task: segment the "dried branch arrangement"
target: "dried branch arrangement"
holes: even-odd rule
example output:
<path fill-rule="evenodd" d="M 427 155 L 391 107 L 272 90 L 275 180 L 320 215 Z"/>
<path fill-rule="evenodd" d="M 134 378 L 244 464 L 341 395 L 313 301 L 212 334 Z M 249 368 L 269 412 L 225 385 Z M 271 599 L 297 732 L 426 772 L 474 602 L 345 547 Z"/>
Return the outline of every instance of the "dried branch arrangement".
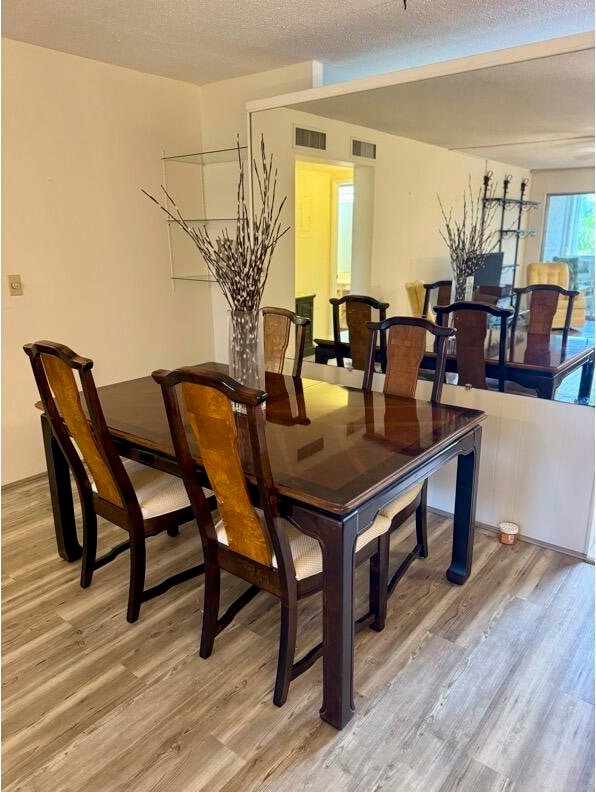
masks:
<path fill-rule="evenodd" d="M 166 207 L 153 196 L 144 190 L 141 191 L 161 208 L 193 241 L 203 258 L 210 272 L 217 281 L 231 309 L 235 311 L 255 311 L 259 308 L 273 253 L 280 238 L 289 230 L 289 226 L 282 230 L 281 213 L 287 198 L 278 201 L 276 192 L 277 184 L 277 169 L 273 170 L 273 157 L 267 158 L 263 137 L 261 137 L 260 160 L 253 159 L 253 174 L 258 194 L 257 198 L 258 206 L 250 216 L 246 198 L 245 170 L 238 138 L 237 143 L 239 174 L 237 193 L 237 210 L 235 235 L 231 236 L 224 228 L 214 240 L 204 226 L 193 227 L 185 220 L 172 197 L 162 184 L 162 189 L 167 199 Z"/>
<path fill-rule="evenodd" d="M 474 198 L 470 178 L 467 191 L 463 194 L 463 207 L 461 220 L 453 219 L 453 209 L 447 215 L 440 197 L 437 195 L 444 222 L 444 231 L 439 231 L 449 250 L 451 264 L 455 280 L 466 278 L 474 274 L 484 263 L 484 256 L 493 250 L 498 244 L 498 240 L 495 236 L 492 226 L 497 206 L 492 200 L 487 201 L 483 212 L 483 198 L 481 190 Z M 494 189 L 487 197 L 491 200 L 494 196 Z"/>

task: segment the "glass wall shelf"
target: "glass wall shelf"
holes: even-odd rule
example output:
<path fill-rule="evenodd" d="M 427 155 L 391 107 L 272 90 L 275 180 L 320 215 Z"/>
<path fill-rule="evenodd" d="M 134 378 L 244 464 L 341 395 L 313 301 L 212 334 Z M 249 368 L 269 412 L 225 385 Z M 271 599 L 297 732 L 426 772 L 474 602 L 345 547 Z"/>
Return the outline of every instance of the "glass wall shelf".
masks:
<path fill-rule="evenodd" d="M 216 279 L 208 276 L 198 275 L 187 275 L 178 274 L 170 276 L 172 280 L 179 280 L 192 281 L 212 283 L 217 283 Z"/>
<path fill-rule="evenodd" d="M 225 223 L 236 222 L 237 218 L 235 217 L 230 217 L 226 218 L 183 218 L 184 222 L 188 224 L 199 224 L 220 223 Z M 167 222 L 171 224 L 175 224 L 178 222 L 172 218 L 168 218 Z"/>
<path fill-rule="evenodd" d="M 248 146 L 241 146 L 239 150 L 237 147 L 188 154 L 165 156 L 161 158 L 165 162 L 176 162 L 203 165 L 237 161 L 238 157 L 238 151 L 242 160 L 246 160 L 248 155 Z"/>
<path fill-rule="evenodd" d="M 238 157 L 246 162 L 248 153 L 248 146 L 234 147 L 172 155 L 162 152 L 163 185 L 178 206 L 188 229 L 196 233 L 208 232 L 214 243 L 222 237 L 234 237 L 237 223 Z M 167 222 L 171 281 L 193 281 L 206 283 L 215 282 L 200 254 L 189 236 L 175 219 L 168 217 Z M 192 164 L 194 168 L 178 167 L 179 164 Z M 177 209 L 169 203 L 169 207 L 177 216 Z"/>

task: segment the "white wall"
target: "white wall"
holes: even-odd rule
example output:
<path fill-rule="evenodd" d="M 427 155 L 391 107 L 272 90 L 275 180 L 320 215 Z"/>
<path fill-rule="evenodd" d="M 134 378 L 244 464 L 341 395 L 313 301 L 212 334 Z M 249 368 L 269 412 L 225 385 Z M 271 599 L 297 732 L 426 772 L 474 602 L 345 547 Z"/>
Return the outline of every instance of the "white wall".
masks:
<path fill-rule="evenodd" d="M 546 202 L 547 194 L 594 192 L 594 168 L 574 168 L 576 169 L 552 170 L 541 170 L 533 171 L 530 193 L 531 200 L 540 201 L 540 206 L 530 213 L 528 225 L 536 229 L 536 235 L 527 239 L 524 257 L 524 265 L 541 261 L 541 248 L 544 225 Z M 525 272 L 521 274 L 520 285 L 526 285 Z"/>
<path fill-rule="evenodd" d="M 139 192 L 142 186 L 157 195 L 162 180 L 161 151 L 195 150 L 201 134 L 199 91 L 197 87 L 9 40 L 3 40 L 3 278 L 2 282 L 3 442 L 2 482 L 7 483 L 45 470 L 38 414 L 33 405 L 38 398 L 28 360 L 21 348 L 24 343 L 42 338 L 57 340 L 94 359 L 98 385 L 148 374 L 156 367 L 172 367 L 212 357 L 211 305 L 208 290 L 195 283 L 181 283 L 172 289 L 166 227 L 162 214 Z M 5 273 L 21 273 L 25 295 L 9 298 Z"/>

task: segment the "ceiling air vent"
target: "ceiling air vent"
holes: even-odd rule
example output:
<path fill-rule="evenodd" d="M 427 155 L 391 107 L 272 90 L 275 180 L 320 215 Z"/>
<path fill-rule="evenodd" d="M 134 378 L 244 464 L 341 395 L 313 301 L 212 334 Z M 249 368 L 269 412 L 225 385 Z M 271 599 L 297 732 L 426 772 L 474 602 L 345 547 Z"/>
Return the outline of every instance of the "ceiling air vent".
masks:
<path fill-rule="evenodd" d="M 320 150 L 326 150 L 326 133 L 319 131 L 296 127 L 295 128 L 295 145 Z"/>
<path fill-rule="evenodd" d="M 376 144 L 371 143 L 354 139 L 352 139 L 352 155 L 355 156 L 371 159 L 376 159 Z"/>

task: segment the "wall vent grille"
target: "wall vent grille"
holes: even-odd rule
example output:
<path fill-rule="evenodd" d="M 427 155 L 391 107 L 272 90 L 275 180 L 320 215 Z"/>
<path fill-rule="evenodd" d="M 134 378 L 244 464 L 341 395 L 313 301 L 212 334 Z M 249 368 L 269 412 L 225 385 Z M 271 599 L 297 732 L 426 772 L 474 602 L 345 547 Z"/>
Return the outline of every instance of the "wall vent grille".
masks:
<path fill-rule="evenodd" d="M 371 159 L 376 159 L 376 144 L 371 143 L 354 139 L 352 139 L 352 155 L 355 156 Z"/>
<path fill-rule="evenodd" d="M 320 150 L 326 150 L 326 133 L 319 131 L 296 127 L 295 130 L 295 145 Z"/>

